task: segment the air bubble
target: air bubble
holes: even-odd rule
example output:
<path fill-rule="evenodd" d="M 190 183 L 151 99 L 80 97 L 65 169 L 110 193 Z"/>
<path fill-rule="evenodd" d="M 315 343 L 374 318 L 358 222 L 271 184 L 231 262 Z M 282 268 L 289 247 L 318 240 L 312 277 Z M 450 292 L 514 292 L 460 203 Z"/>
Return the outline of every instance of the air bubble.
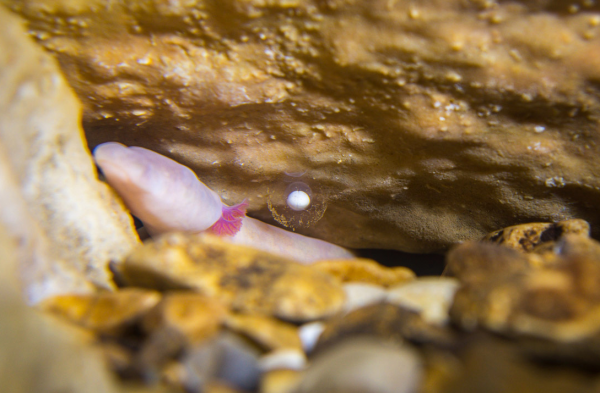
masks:
<path fill-rule="evenodd" d="M 280 224 L 293 230 L 301 228 L 306 228 L 318 222 L 324 215 L 327 205 L 324 198 L 316 184 L 307 184 L 308 180 L 300 181 L 298 174 L 299 172 L 286 173 L 282 179 L 276 184 L 268 188 L 268 207 L 272 214 L 274 219 Z"/>

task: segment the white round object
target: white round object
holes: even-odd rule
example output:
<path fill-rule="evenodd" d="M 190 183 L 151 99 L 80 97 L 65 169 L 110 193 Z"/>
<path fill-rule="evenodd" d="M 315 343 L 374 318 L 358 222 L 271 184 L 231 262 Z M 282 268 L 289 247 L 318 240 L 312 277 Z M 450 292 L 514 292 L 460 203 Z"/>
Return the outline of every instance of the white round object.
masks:
<path fill-rule="evenodd" d="M 297 190 L 290 193 L 287 199 L 287 203 L 290 208 L 295 211 L 301 211 L 306 209 L 310 204 L 310 197 L 306 192 Z"/>

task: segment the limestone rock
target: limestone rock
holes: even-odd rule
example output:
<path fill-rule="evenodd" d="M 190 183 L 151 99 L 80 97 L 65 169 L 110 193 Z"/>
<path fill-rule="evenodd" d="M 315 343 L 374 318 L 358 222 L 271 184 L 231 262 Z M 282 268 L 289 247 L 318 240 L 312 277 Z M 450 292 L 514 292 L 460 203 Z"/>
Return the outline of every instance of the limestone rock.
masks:
<path fill-rule="evenodd" d="M 301 371 L 306 367 L 307 361 L 305 353 L 300 349 L 279 349 L 266 354 L 261 357 L 259 361 L 259 366 L 262 372 L 285 369 L 296 370 Z"/>
<path fill-rule="evenodd" d="M 71 392 L 108 393 L 120 393 L 111 375 L 107 371 L 98 352 L 94 350 L 86 336 L 81 336 L 80 332 L 32 309 L 24 303 L 18 281 L 17 270 L 23 259 L 32 249 L 23 252 L 23 239 L 27 239 L 25 244 L 29 244 L 30 238 L 25 238 L 15 233 L 15 228 L 7 226 L 4 220 L 0 221 L 0 314 L 0 363 L 2 367 L 0 374 L 0 384 L 2 392 L 21 393 L 37 392 L 42 393 Z M 4 219 L 8 214 L 7 209 L 19 210 L 19 205 L 7 205 L 0 203 L 0 217 Z M 0 195 L 0 202 L 4 202 L 9 190 L 2 188 Z M 3 178 L 3 166 L 0 164 L 0 183 L 4 187 Z M 0 8 L 0 20 L 4 21 L 2 12 Z M 61 280 L 56 278 L 55 283 Z M 7 27 L 3 25 L 0 29 Z"/>
<path fill-rule="evenodd" d="M 390 268 L 382 265 L 373 260 L 362 258 L 354 259 L 328 260 L 319 261 L 313 264 L 313 267 L 337 277 L 343 282 L 357 282 L 368 283 L 387 287 L 411 280 L 415 278 L 415 273 L 411 270 L 405 267 L 396 267 Z"/>
<path fill-rule="evenodd" d="M 406 346 L 391 345 L 377 340 L 364 339 L 349 340 L 319 355 L 303 376 L 294 392 L 299 393 L 408 393 L 417 391 L 422 379 L 422 362 L 417 352 Z"/>
<path fill-rule="evenodd" d="M 292 349 L 301 350 L 302 346 L 297 327 L 288 323 L 282 322 L 270 317 L 253 315 L 233 314 L 227 317 L 225 321 L 225 326 L 238 333 L 247 336 L 267 351 L 271 351 L 281 349 Z"/>
<path fill-rule="evenodd" d="M 101 334 L 119 334 L 125 327 L 130 326 L 144 315 L 159 302 L 161 296 L 158 292 L 136 289 L 126 289 L 112 293 L 108 292 L 86 295 L 77 294 L 56 296 L 45 300 L 40 306 L 45 310 L 68 320 L 85 328 L 93 330 Z"/>
<path fill-rule="evenodd" d="M 324 217 L 303 232 L 350 247 L 391 248 L 415 252 L 440 250 L 463 240 L 480 238 L 492 230 L 524 222 L 554 222 L 578 216 L 590 222 L 593 234 L 599 234 L 600 206 L 592 202 L 600 197 L 600 142 L 600 99 L 596 91 L 600 73 L 600 7 L 594 2 L 518 1 L 397 1 L 379 0 L 285 1 L 241 0 L 179 2 L 56 0 L 1 0 L 29 21 L 30 34 L 56 56 L 85 106 L 84 125 L 91 145 L 113 140 L 154 149 L 190 166 L 230 204 L 249 198 L 251 215 L 270 220 L 268 191 L 290 180 L 284 173 L 305 173 L 302 177 L 328 204 Z"/>
<path fill-rule="evenodd" d="M 214 299 L 194 293 L 182 292 L 174 292 L 166 295 L 157 307 L 146 316 L 143 322 L 144 329 L 148 332 L 164 335 L 172 340 L 174 336 L 180 336 L 189 345 L 193 345 L 208 339 L 217 333 L 226 316 L 227 311 L 223 305 Z"/>
<path fill-rule="evenodd" d="M 557 246 L 558 254 L 548 263 L 538 267 L 523 263 L 525 256 L 521 253 L 507 248 L 479 243 L 466 243 L 453 250 L 448 257 L 448 268 L 450 272 L 457 271 L 462 284 L 455 296 L 450 313 L 453 320 L 469 330 L 480 325 L 492 330 L 510 334 L 519 333 L 566 343 L 578 342 L 600 334 L 600 290 L 596 284 L 600 279 L 600 244 L 592 239 L 572 234 L 563 236 Z M 470 266 L 468 271 L 453 268 L 461 264 Z"/>
<path fill-rule="evenodd" d="M 388 292 L 387 299 L 388 302 L 399 305 L 418 311 L 426 322 L 436 324 L 443 325 L 447 323 L 449 319 L 448 311 L 453 301 L 454 296 L 460 285 L 457 279 L 449 277 L 424 277 L 414 281 L 391 288 Z"/>
<path fill-rule="evenodd" d="M 284 258 L 248 247 L 235 245 L 217 237 L 208 235 L 201 236 L 195 235 L 173 234 L 164 236 L 153 242 L 148 242 L 142 247 L 136 250 L 122 263 L 114 266 L 128 284 L 158 289 L 191 289 L 217 298 L 226 305 L 244 312 L 271 315 L 284 319 L 298 321 L 312 320 L 332 315 L 342 308 L 345 296 L 342 287 L 335 278 L 312 268 Z"/>
<path fill-rule="evenodd" d="M 287 369 L 281 369 L 277 370 L 274 370 L 263 374 L 260 385 L 260 393 L 291 393 L 295 387 L 301 375 L 299 371 Z"/>
<path fill-rule="evenodd" d="M 320 336 L 325 328 L 325 324 L 320 321 L 315 322 L 311 322 L 300 326 L 298 331 L 302 344 L 303 348 L 306 353 L 310 353 L 314 348 Z"/>
<path fill-rule="evenodd" d="M 343 286 L 346 296 L 346 301 L 344 307 L 344 311 L 347 312 L 353 311 L 362 307 L 372 304 L 383 302 L 387 298 L 387 293 L 384 288 L 372 284 L 358 283 L 348 283 Z"/>
<path fill-rule="evenodd" d="M 339 317 L 328 320 L 324 329 L 319 338 L 314 351 L 319 352 L 331 347 L 342 341 L 359 336 L 368 336 L 379 339 L 401 343 L 407 341 L 420 344 L 431 343 L 444 346 L 453 342 L 455 338 L 451 331 L 444 328 L 426 323 L 417 312 L 391 304 L 382 303 L 364 307 Z"/>
<path fill-rule="evenodd" d="M 81 124 L 81 105 L 61 74 L 56 61 L 31 41 L 15 17 L 3 8 L 0 11 L 0 106 L 0 147 L 30 213 L 36 219 L 39 232 L 46 238 L 47 260 L 23 261 L 22 274 L 29 300 L 35 303 L 49 295 L 73 291 L 86 291 L 86 279 L 100 287 L 113 288 L 112 280 L 107 268 L 109 260 L 122 258 L 138 241 L 129 216 L 107 186 L 98 181 L 95 169 L 85 144 Z M 61 287 L 59 283 L 69 279 L 56 277 L 63 274 L 72 277 L 77 274 L 82 282 Z"/>
<path fill-rule="evenodd" d="M 532 223 L 516 225 L 493 232 L 485 236 L 483 240 L 499 244 L 522 251 L 530 252 L 544 243 L 556 241 L 563 235 L 570 234 L 575 234 L 588 237 L 590 229 L 589 225 L 586 221 L 579 219 L 573 219 L 554 223 Z"/>
<path fill-rule="evenodd" d="M 484 340 L 477 340 L 464 351 L 462 366 L 443 384 L 442 392 L 453 393 L 467 393 L 484 392 L 492 390 L 498 393 L 515 393 L 538 392 L 558 393 L 567 392 L 598 392 L 598 381 L 596 376 L 591 376 L 584 373 L 574 372 L 570 369 L 549 369 L 543 365 L 536 365 L 520 354 L 518 346 L 496 339 L 489 338 Z"/>
<path fill-rule="evenodd" d="M 259 357 L 259 351 L 234 334 L 222 334 L 214 340 L 197 347 L 188 352 L 183 360 L 186 372 L 182 384 L 185 391 L 202 392 L 204 387 L 218 381 L 222 381 L 233 387 L 241 390 L 254 391 L 259 384 L 260 372 L 258 361 Z"/>
<path fill-rule="evenodd" d="M 207 342 L 218 333 L 227 312 L 226 308 L 217 300 L 197 293 L 181 292 L 173 292 L 166 295 L 158 305 L 145 316 L 142 325 L 143 330 L 147 333 L 147 337 L 142 346 L 141 350 L 137 354 L 133 365 L 139 373 L 148 377 L 158 374 L 159 370 L 180 353 L 196 345 Z"/>

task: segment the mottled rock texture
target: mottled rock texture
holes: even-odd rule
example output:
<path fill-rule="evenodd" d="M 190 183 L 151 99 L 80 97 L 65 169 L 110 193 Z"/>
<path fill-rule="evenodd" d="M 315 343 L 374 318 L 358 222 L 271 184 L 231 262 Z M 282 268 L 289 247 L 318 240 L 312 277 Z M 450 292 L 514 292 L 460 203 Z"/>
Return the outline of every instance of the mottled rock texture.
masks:
<path fill-rule="evenodd" d="M 14 234 L 22 239 L 21 245 L 23 249 L 19 268 L 28 300 L 35 302 L 51 294 L 89 291 L 93 285 L 110 289 L 113 285 L 107 267 L 109 260 L 123 257 L 138 241 L 133 229 L 131 219 L 106 185 L 98 181 L 96 172 L 84 142 L 84 136 L 80 125 L 81 105 L 61 74 L 55 60 L 34 44 L 27 36 L 18 19 L 2 7 L 0 13 L 0 162 L 3 169 L 1 194 L 6 202 L 2 220 Z"/>
<path fill-rule="evenodd" d="M 120 392 L 97 352 L 92 349 L 85 336 L 28 307 L 23 300 L 21 290 L 18 284 L 17 273 L 24 255 L 34 255 L 39 249 L 23 251 L 23 243 L 28 245 L 32 244 L 30 237 L 23 237 L 21 233 L 15 234 L 15 228 L 4 220 L 8 214 L 6 205 L 0 203 L 0 312 L 2 316 L 0 320 L 0 384 L 2 392 L 21 393 L 35 392 L 44 393 L 69 392 L 112 393 Z M 0 193 L 0 202 L 5 202 L 5 184 L 2 180 L 2 167 L 0 164 L 0 183 L 3 187 Z M 1 29 L 11 23 L 0 10 Z"/>
<path fill-rule="evenodd" d="M 195 291 L 217 299 L 230 308 L 253 314 L 270 315 L 283 319 L 295 321 L 307 321 L 331 316 L 340 311 L 345 300 L 345 296 L 339 280 L 333 276 L 283 257 L 248 247 L 233 244 L 213 235 L 201 235 L 173 233 L 158 238 L 139 247 L 121 263 L 115 265 L 115 270 L 126 284 L 161 290 L 185 289 Z"/>
<path fill-rule="evenodd" d="M 595 2 L 460 0 L 393 1 L 385 0 L 231 0 L 149 1 L 1 0 L 28 20 L 30 32 L 45 48 L 54 53 L 85 106 L 84 125 L 91 145 L 110 140 L 152 148 L 190 166 L 230 204 L 249 197 L 251 214 L 267 220 L 267 192 L 285 182 L 284 172 L 304 173 L 302 178 L 329 203 L 323 219 L 303 232 L 351 247 L 378 247 L 420 252 L 441 250 L 458 241 L 480 237 L 493 230 L 518 223 L 579 217 L 590 221 L 593 234 L 599 234 L 600 160 L 600 6 Z"/>

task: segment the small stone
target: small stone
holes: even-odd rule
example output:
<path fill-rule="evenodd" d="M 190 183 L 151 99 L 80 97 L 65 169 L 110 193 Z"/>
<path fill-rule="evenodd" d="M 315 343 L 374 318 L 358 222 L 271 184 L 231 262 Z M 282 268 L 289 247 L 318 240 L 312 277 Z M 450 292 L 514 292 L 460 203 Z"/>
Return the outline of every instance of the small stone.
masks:
<path fill-rule="evenodd" d="M 376 285 L 357 282 L 352 282 L 344 285 L 343 287 L 346 294 L 346 302 L 344 306 L 344 311 L 349 312 L 368 305 L 381 302 L 385 300 L 387 296 L 387 293 L 385 289 Z"/>
<path fill-rule="evenodd" d="M 227 312 L 224 306 L 214 298 L 210 298 L 200 294 L 188 292 L 176 292 L 167 294 L 158 306 L 146 315 L 142 323 L 143 329 L 149 334 L 137 356 L 136 363 L 137 367 L 147 379 L 153 379 L 164 365 L 184 349 L 209 339 L 217 334 Z"/>
<path fill-rule="evenodd" d="M 580 219 L 571 219 L 554 223 L 531 223 L 512 226 L 491 233 L 485 236 L 483 240 L 488 241 L 521 251 L 530 252 L 543 243 L 557 241 L 562 235 L 569 234 L 575 234 L 587 237 L 589 236 L 590 228 L 589 224 L 585 221 Z"/>
<path fill-rule="evenodd" d="M 118 334 L 125 328 L 138 320 L 160 301 L 161 296 L 158 292 L 133 288 L 127 288 L 116 292 L 102 292 L 97 294 L 81 295 L 61 295 L 49 298 L 41 303 L 41 308 L 64 318 L 85 328 L 90 329 L 102 334 Z"/>
<path fill-rule="evenodd" d="M 186 378 L 183 384 L 186 391 L 199 392 L 211 382 L 220 381 L 226 382 L 231 386 L 243 390 L 254 391 L 258 386 L 260 378 L 260 371 L 258 361 L 261 354 L 257 349 L 249 345 L 241 338 L 233 334 L 222 334 L 215 339 L 196 348 L 192 348 L 183 360 L 186 371 Z"/>
<path fill-rule="evenodd" d="M 340 283 L 333 277 L 320 271 L 285 258 L 248 247 L 232 244 L 215 236 L 186 234 L 170 234 L 145 244 L 132 253 L 124 262 L 115 266 L 122 278 L 131 285 L 162 289 L 190 289 L 216 298 L 235 310 L 253 314 L 272 315 L 286 320 L 299 321 L 308 321 L 333 315 L 343 307 L 345 296 Z"/>
<path fill-rule="evenodd" d="M 305 352 L 308 353 L 312 352 L 321 334 L 325 328 L 325 324 L 322 322 L 313 322 L 302 325 L 299 329 L 299 335 L 302 342 L 302 345 Z"/>
<path fill-rule="evenodd" d="M 414 279 L 416 275 L 413 271 L 407 268 L 403 267 L 388 268 L 370 259 L 357 258 L 355 259 L 326 260 L 313 263 L 313 267 L 337 277 L 343 282 L 359 282 L 379 285 L 385 287 L 396 285 L 400 283 L 409 281 Z"/>
<path fill-rule="evenodd" d="M 264 373 L 261 379 L 259 393 L 291 393 L 296 386 L 301 376 L 299 371 L 288 369 L 277 369 Z"/>
<path fill-rule="evenodd" d="M 418 278 L 417 280 L 391 288 L 388 291 L 387 301 L 419 312 L 426 322 L 439 325 L 445 325 L 449 320 L 448 311 L 452 303 L 454 296 L 460 285 L 457 279 L 450 277 L 427 277 L 425 278 Z"/>
<path fill-rule="evenodd" d="M 255 315 L 231 314 L 225 320 L 225 326 L 238 333 L 248 337 L 264 349 L 270 351 L 284 349 L 290 349 L 301 350 L 302 346 L 297 327 L 291 324 L 270 317 Z"/>
<path fill-rule="evenodd" d="M 457 277 L 463 283 L 485 279 L 490 279 L 499 280 L 522 272 L 530 268 L 530 261 L 526 255 L 513 249 L 491 243 L 481 242 L 465 242 L 454 248 L 446 255 L 446 274 Z"/>
<path fill-rule="evenodd" d="M 463 284 L 456 294 L 450 313 L 452 320 L 468 330 L 480 325 L 494 331 L 510 334 L 518 333 L 564 343 L 573 343 L 600 335 L 600 288 L 597 284 L 600 280 L 600 244 L 594 240 L 577 234 L 569 234 L 562 237 L 556 244 L 557 253 L 552 256 L 552 262 L 535 267 L 523 263 L 524 254 L 507 248 L 480 243 L 466 243 L 453 250 L 448 258 L 452 266 L 459 266 L 463 258 L 463 266 L 470 265 L 469 272 L 461 270 L 457 276 Z M 496 253 L 490 251 L 496 246 Z M 464 260 L 472 261 L 464 264 Z"/>
<path fill-rule="evenodd" d="M 361 308 L 342 316 L 336 317 L 328 320 L 313 352 L 319 352 L 351 337 L 362 336 L 369 336 L 380 339 L 400 343 L 408 341 L 420 344 L 427 343 L 434 343 L 440 345 L 449 345 L 454 342 L 455 338 L 451 331 L 445 328 L 426 323 L 417 312 L 388 303 L 380 303 Z"/>
<path fill-rule="evenodd" d="M 146 315 L 143 322 L 144 331 L 153 334 L 170 330 L 169 336 L 176 334 L 184 338 L 191 345 L 196 344 L 209 338 L 216 334 L 221 324 L 225 319 L 227 312 L 226 308 L 222 304 L 216 300 L 196 293 L 182 292 L 174 292 L 166 295 L 154 310 Z"/>
<path fill-rule="evenodd" d="M 330 393 L 334 392 L 355 393 L 411 393 L 416 391 L 421 382 L 423 371 L 422 361 L 416 351 L 406 346 L 393 345 L 376 340 L 362 338 L 344 342 L 317 356 L 305 373 L 294 392 L 299 393 Z"/>
<path fill-rule="evenodd" d="M 259 360 L 259 368 L 264 372 L 280 369 L 284 369 L 301 370 L 305 368 L 306 364 L 306 356 L 302 350 L 294 349 L 280 349 L 262 356 Z"/>
<path fill-rule="evenodd" d="M 453 376 L 444 382 L 442 391 L 449 393 L 478 392 L 485 392 L 492 391 L 497 393 L 532 392 L 559 393 L 570 392 L 595 392 L 598 388 L 597 378 L 586 377 L 584 373 L 580 373 L 571 368 L 564 368 L 558 367 L 549 369 L 532 362 L 521 354 L 521 346 L 506 340 L 498 340 L 490 337 L 472 342 L 463 352 L 461 365 L 456 371 Z M 549 359 L 553 362 L 557 359 Z"/>

